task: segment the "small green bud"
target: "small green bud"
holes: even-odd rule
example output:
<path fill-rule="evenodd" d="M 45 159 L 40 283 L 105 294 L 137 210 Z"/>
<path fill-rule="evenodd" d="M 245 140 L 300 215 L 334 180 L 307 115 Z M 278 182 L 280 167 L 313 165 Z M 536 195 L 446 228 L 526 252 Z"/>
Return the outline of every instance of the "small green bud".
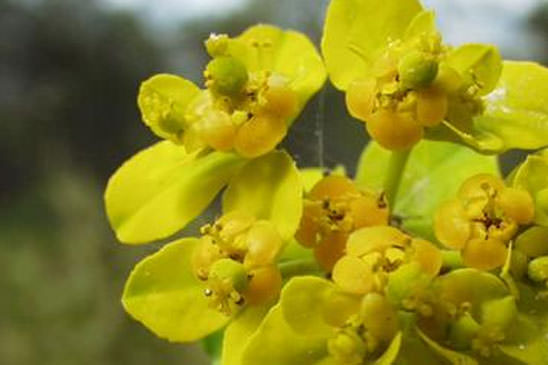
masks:
<path fill-rule="evenodd" d="M 544 256 L 535 259 L 530 262 L 528 268 L 528 275 L 530 279 L 536 282 L 546 282 L 548 279 L 548 256 Z"/>
<path fill-rule="evenodd" d="M 244 64 L 240 61 L 233 57 L 225 56 L 221 56 L 210 61 L 206 68 L 206 76 L 213 90 L 223 95 L 232 96 L 240 92 L 248 81 L 248 73 Z"/>
<path fill-rule="evenodd" d="M 224 258 L 217 261 L 211 266 L 210 271 L 210 278 L 213 278 L 221 280 L 225 280 L 227 279 L 231 281 L 233 287 L 237 292 L 241 292 L 247 288 L 248 282 L 247 273 L 243 265 L 243 264 L 228 258 Z"/>
<path fill-rule="evenodd" d="M 537 226 L 533 226 L 525 231 L 519 235 L 516 239 L 515 245 L 516 249 L 524 253 L 530 257 L 537 257 L 544 256 L 548 255 L 548 227 Z"/>
<path fill-rule="evenodd" d="M 465 350 L 470 348 L 472 340 L 477 334 L 481 327 L 469 313 L 463 313 L 455 322 L 451 323 L 449 331 L 449 340 L 452 346 L 453 347 L 458 350 Z"/>
<path fill-rule="evenodd" d="M 216 34 L 212 33 L 209 37 L 204 43 L 206 48 L 207 53 L 213 58 L 222 56 L 226 55 L 228 49 L 228 45 L 230 40 L 226 34 Z"/>
<path fill-rule="evenodd" d="M 517 314 L 517 308 L 514 296 L 508 295 L 508 296 L 498 299 L 487 301 L 482 304 L 482 326 L 493 329 L 505 330 L 513 321 Z"/>
<path fill-rule="evenodd" d="M 417 51 L 412 51 L 401 58 L 401 59 L 398 65 L 398 70 L 400 81 L 404 87 L 412 89 L 422 88 L 431 84 L 436 77 L 438 70 L 438 62 L 431 57 L 423 52 Z"/>

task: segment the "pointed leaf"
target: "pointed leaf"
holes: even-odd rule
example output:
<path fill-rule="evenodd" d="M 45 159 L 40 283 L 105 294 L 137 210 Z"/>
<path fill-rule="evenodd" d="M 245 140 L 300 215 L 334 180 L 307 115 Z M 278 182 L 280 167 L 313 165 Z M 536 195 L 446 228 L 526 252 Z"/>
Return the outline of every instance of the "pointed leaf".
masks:
<path fill-rule="evenodd" d="M 338 89 L 345 90 L 351 81 L 369 74 L 372 64 L 391 41 L 402 38 L 406 29 L 413 18 L 422 10 L 420 3 L 416 0 L 332 0 L 327 11 L 321 48 L 325 59 L 328 72 L 332 82 Z"/>
<path fill-rule="evenodd" d="M 402 333 L 398 332 L 391 342 L 389 346 L 381 356 L 374 363 L 374 365 L 392 365 L 397 357 L 399 352 L 402 340 Z"/>
<path fill-rule="evenodd" d="M 284 240 L 289 240 L 297 230 L 302 212 L 302 197 L 303 191 L 300 177 L 294 162 L 287 153 L 280 151 L 274 151 L 266 155 L 248 162 L 232 180 L 223 196 L 223 211 L 228 212 L 234 210 L 241 210 L 260 219 L 265 219 L 270 221 L 275 225 Z"/>
<path fill-rule="evenodd" d="M 421 141 L 412 151 L 406 166 L 399 190 L 394 210 L 395 214 L 403 219 L 403 226 L 411 232 L 433 241 L 432 221 L 435 212 L 440 204 L 454 195 L 464 180 L 477 173 L 488 173 L 499 175 L 496 157 L 483 156 L 465 147 L 449 143 Z M 391 152 L 381 147 L 376 142 L 371 142 L 364 150 L 360 158 L 355 181 L 361 186 L 377 190 L 382 189 Z"/>
<path fill-rule="evenodd" d="M 187 154 L 184 148 L 164 140 L 140 152 L 127 161 L 113 174 L 108 183 L 105 194 L 106 211 L 111 225 L 115 231 L 118 239 L 125 243 L 137 244 L 167 237 L 181 229 L 203 211 L 240 167 L 244 161 L 234 154 L 215 152 L 199 157 L 193 154 Z"/>
<path fill-rule="evenodd" d="M 286 322 L 283 315 L 281 306 L 278 304 L 271 309 L 257 330 L 250 339 L 244 350 L 242 358 L 242 365 L 272 364 L 281 365 L 315 365 L 323 360 L 327 357 L 327 351 L 325 339 L 312 338 L 296 334 Z"/>
<path fill-rule="evenodd" d="M 452 364 L 465 365 L 478 365 L 478 362 L 474 359 L 466 355 L 446 348 L 440 345 L 430 338 L 425 334 L 417 328 L 417 332 L 421 339 L 435 352 L 440 356 L 448 361 Z"/>
<path fill-rule="evenodd" d="M 126 311 L 135 319 L 141 322 L 159 337 L 178 342 L 188 342 L 200 339 L 214 332 L 224 326 L 230 318 L 208 306 L 208 301 L 203 292 L 205 288 L 202 282 L 198 281 L 191 271 L 191 260 L 192 252 L 200 240 L 193 238 L 186 238 L 168 244 L 159 251 L 147 257 L 137 264 L 131 273 L 126 283 L 122 299 L 122 303 Z"/>

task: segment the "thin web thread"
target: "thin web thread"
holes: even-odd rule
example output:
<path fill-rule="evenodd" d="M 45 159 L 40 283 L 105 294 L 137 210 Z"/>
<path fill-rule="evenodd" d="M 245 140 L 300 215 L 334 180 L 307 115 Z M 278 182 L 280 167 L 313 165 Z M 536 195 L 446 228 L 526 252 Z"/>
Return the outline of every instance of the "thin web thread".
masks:
<path fill-rule="evenodd" d="M 324 136 L 325 100 L 325 87 L 320 92 L 318 98 L 317 104 L 317 108 L 315 122 L 315 133 L 317 141 L 317 163 L 320 168 L 324 168 Z"/>

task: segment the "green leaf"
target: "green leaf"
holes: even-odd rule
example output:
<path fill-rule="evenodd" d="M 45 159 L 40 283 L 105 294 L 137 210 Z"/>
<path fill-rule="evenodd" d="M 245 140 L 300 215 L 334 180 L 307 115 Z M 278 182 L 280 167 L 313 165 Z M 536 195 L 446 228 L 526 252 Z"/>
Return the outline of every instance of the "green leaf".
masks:
<path fill-rule="evenodd" d="M 286 152 L 280 151 L 274 151 L 266 155 L 248 162 L 232 180 L 223 196 L 223 211 L 228 212 L 234 210 L 240 210 L 261 219 L 266 219 L 275 225 L 284 240 L 288 240 L 293 237 L 298 227 L 302 212 L 302 197 L 303 191 L 300 177 L 294 162 Z"/>
<path fill-rule="evenodd" d="M 446 348 L 438 344 L 438 343 L 431 339 L 418 328 L 416 330 L 421 339 L 436 353 L 440 356 L 448 361 L 452 364 L 465 365 L 477 365 L 478 363 L 476 360 L 466 355 Z"/>
<path fill-rule="evenodd" d="M 322 87 L 326 79 L 326 72 L 322 59 L 312 42 L 303 34 L 296 31 L 280 29 L 274 26 L 261 24 L 249 28 L 231 42 L 229 48 L 229 53 L 244 63 L 249 71 L 270 70 L 288 77 L 290 86 L 299 96 L 301 109 L 308 99 Z M 260 45 L 269 44 L 265 47 L 256 47 L 257 42 Z"/>
<path fill-rule="evenodd" d="M 181 229 L 203 211 L 241 166 L 244 160 L 236 154 L 215 152 L 200 157 L 193 154 L 187 154 L 184 148 L 164 140 L 136 154 L 119 168 L 109 180 L 105 193 L 106 212 L 110 222 L 119 240 L 124 243 L 139 244 L 167 237 Z"/>
<path fill-rule="evenodd" d="M 224 338 L 222 349 L 222 365 L 241 365 L 243 351 L 250 337 L 257 329 L 266 315 L 272 304 L 256 306 L 248 306 L 237 315 L 226 328 Z"/>
<path fill-rule="evenodd" d="M 504 61 L 502 73 L 496 88 L 485 98 L 486 108 L 483 114 L 475 118 L 471 130 L 461 130 L 446 122 L 437 127 L 426 129 L 427 138 L 437 140 L 446 140 L 467 145 L 482 153 L 488 154 L 501 153 L 510 149 L 536 149 L 548 146 L 548 69 L 538 64 L 530 62 L 524 62 Z"/>
<path fill-rule="evenodd" d="M 462 182 L 474 174 L 483 173 L 499 174 L 496 158 L 481 155 L 465 147 L 449 143 L 425 141 L 421 141 L 412 151 L 404 171 L 394 210 L 395 215 L 402 218 L 404 228 L 417 235 L 433 241 L 432 221 L 436 210 L 441 203 L 455 195 Z M 356 178 L 358 185 L 376 190 L 382 190 L 391 152 L 381 147 L 376 142 L 371 142 L 364 150 L 360 158 Z"/>
<path fill-rule="evenodd" d="M 345 90 L 352 80 L 363 77 L 369 74 L 373 63 L 390 42 L 402 38 L 410 22 L 422 9 L 420 3 L 416 0 L 333 0 L 328 7 L 322 41 L 322 50 L 330 79 L 338 89 Z"/>
<path fill-rule="evenodd" d="M 517 62 L 505 61 L 500 81 L 496 88 L 487 98 L 487 108 L 484 114 L 475 121 L 475 129 L 498 136 L 504 143 L 505 149 L 517 148 L 526 149 L 537 149 L 548 145 L 548 69 L 538 64 L 530 62 Z"/>
<path fill-rule="evenodd" d="M 543 204 L 542 197 L 543 192 L 548 189 L 548 156 L 541 154 L 534 154 L 527 157 L 526 161 L 519 165 L 513 174 L 512 182 L 512 186 L 521 189 L 525 189 L 531 194 L 535 201 L 535 222 L 540 225 L 544 226 L 548 226 L 548 207 Z"/>
<path fill-rule="evenodd" d="M 326 364 L 327 351 L 325 339 L 312 338 L 295 333 L 286 322 L 283 315 L 281 306 L 278 304 L 271 309 L 255 333 L 251 337 L 244 350 L 242 357 L 242 365 L 272 364 L 281 365 L 316 365 L 320 363 Z"/>
<path fill-rule="evenodd" d="M 178 143 L 182 142 L 182 135 L 186 125 L 185 116 L 185 110 L 189 103 L 200 93 L 200 89 L 190 81 L 175 75 L 167 74 L 159 74 L 153 76 L 142 83 L 140 87 L 138 98 L 138 105 L 140 109 L 143 121 L 155 134 L 162 138 L 168 139 Z"/>
<path fill-rule="evenodd" d="M 542 364 L 548 357 L 548 314 L 546 302 L 538 299 L 535 292 L 529 287 L 522 286 L 521 297 L 519 304 L 521 312 L 511 326 L 511 330 L 507 332 L 507 337 L 503 344 L 499 345 L 500 350 L 505 354 L 511 357 L 522 361 L 527 364 Z"/>
<path fill-rule="evenodd" d="M 465 77 L 469 75 L 480 85 L 480 94 L 485 95 L 492 91 L 496 86 L 501 74 L 502 68 L 502 60 L 499 51 L 495 46 L 482 44 L 465 44 L 450 51 L 445 61 L 454 69 Z"/>
<path fill-rule="evenodd" d="M 222 327 L 229 321 L 230 317 L 210 308 L 208 301 L 203 292 L 205 288 L 202 282 L 198 281 L 191 271 L 191 260 L 192 252 L 200 240 L 196 238 L 186 238 L 168 244 L 157 252 L 147 257 L 137 264 L 131 273 L 126 283 L 122 299 L 122 303 L 126 311 L 135 319 L 139 321 L 158 336 L 174 342 L 191 342 L 202 338 L 214 332 Z"/>
<path fill-rule="evenodd" d="M 413 312 L 399 311 L 399 318 L 402 331 L 402 343 L 395 364 L 402 365 L 414 365 L 439 364 L 440 362 L 438 357 L 425 342 L 421 340 L 416 331 L 418 327 L 416 323 L 417 315 Z"/>
<path fill-rule="evenodd" d="M 401 346 L 402 340 L 402 332 L 398 332 L 394 337 L 390 344 L 383 354 L 376 360 L 375 359 L 374 365 L 392 365 L 397 357 Z"/>
<path fill-rule="evenodd" d="M 201 340 L 202 347 L 205 353 L 207 353 L 212 362 L 212 365 L 220 365 L 221 363 L 222 347 L 224 334 L 224 330 L 219 330 L 215 332 Z"/>

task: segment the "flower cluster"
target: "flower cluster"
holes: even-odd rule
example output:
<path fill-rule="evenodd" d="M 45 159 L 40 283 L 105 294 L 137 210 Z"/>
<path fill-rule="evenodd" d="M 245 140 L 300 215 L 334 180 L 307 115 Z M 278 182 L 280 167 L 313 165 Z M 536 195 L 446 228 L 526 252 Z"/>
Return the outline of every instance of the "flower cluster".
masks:
<path fill-rule="evenodd" d="M 106 214 L 121 243 L 141 244 L 170 237 L 182 230 L 185 237 L 171 242 L 136 264 L 125 285 L 122 300 L 125 311 L 158 336 L 174 342 L 206 341 L 216 362 L 225 365 L 273 364 L 277 365 L 444 364 L 546 364 L 548 305 L 548 148 L 548 75 L 547 69 L 535 63 L 502 61 L 494 45 L 468 44 L 455 47 L 443 43 L 432 12 L 423 9 L 417 0 L 331 0 L 327 10 L 320 54 L 305 35 L 268 25 L 255 25 L 236 37 L 213 34 L 203 43 L 211 59 L 205 67 L 203 89 L 178 75 L 158 74 L 143 82 L 137 98 L 143 121 L 162 141 L 135 155 L 113 174 L 105 191 Z M 346 93 L 347 112 L 364 123 L 372 141 L 365 147 L 354 177 L 320 167 L 298 168 L 290 154 L 278 147 L 309 100 L 323 85 L 328 74 L 332 84 Z M 503 179 L 495 155 L 510 149 L 538 149 Z M 221 204 L 220 212 L 210 209 L 217 218 L 201 220 L 201 230 L 193 232 L 190 223 L 198 219 L 216 200 Z"/>

